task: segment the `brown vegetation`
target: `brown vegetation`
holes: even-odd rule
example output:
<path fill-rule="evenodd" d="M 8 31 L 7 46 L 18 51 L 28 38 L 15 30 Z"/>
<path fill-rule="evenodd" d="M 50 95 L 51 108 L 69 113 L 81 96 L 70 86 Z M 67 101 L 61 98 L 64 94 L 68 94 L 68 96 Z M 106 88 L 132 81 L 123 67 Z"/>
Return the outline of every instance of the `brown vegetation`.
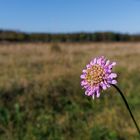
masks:
<path fill-rule="evenodd" d="M 83 91 L 80 86 L 80 78 L 81 71 L 91 59 L 97 56 L 103 55 L 112 60 L 118 62 L 115 70 L 118 74 L 118 84 L 125 93 L 127 99 L 135 116 L 140 126 L 140 114 L 139 110 L 140 104 L 139 97 L 140 99 L 140 88 L 139 84 L 140 78 L 140 43 L 81 43 L 83 44 L 75 43 L 62 43 L 58 44 L 36 43 L 25 43 L 21 44 L 17 43 L 13 44 L 1 44 L 0 47 L 0 123 L 0 140 L 6 139 L 9 140 L 24 140 L 28 139 L 33 140 L 41 140 L 45 139 L 50 140 L 88 140 L 93 139 L 98 140 L 137 140 L 137 132 L 125 107 L 119 95 L 116 91 L 112 88 L 102 93 L 101 98 L 93 101 L 92 99 L 85 96 Z"/>

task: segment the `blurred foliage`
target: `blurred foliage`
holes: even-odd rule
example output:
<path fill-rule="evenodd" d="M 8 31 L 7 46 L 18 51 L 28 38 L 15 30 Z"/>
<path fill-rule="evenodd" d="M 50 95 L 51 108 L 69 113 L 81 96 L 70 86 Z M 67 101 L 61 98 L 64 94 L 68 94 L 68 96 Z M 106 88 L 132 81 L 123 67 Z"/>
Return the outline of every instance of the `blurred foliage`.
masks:
<path fill-rule="evenodd" d="M 78 33 L 73 33 L 61 34 L 63 33 L 58 34 L 40 33 L 28 33 L 12 31 L 4 30 L 0 30 L 0 41 L 21 42 L 116 42 L 120 41 L 124 42 L 127 41 L 140 41 L 140 35 L 138 34 L 131 35 L 129 34 L 124 34 L 112 32 L 102 32 L 88 33 L 84 32 Z"/>
<path fill-rule="evenodd" d="M 82 68 L 86 65 L 86 61 L 93 55 L 99 55 L 98 49 L 102 50 L 103 46 L 92 48 L 86 48 L 81 45 L 72 47 L 64 47 L 59 44 L 51 44 L 48 48 L 48 45 L 38 47 L 38 45 L 34 44 L 29 47 L 27 43 L 23 45 L 19 44 L 14 44 L 14 46 L 0 46 L 0 59 L 1 68 L 0 75 L 0 140 L 67 140 L 138 140 L 137 132 L 129 115 L 119 95 L 115 89 L 111 88 L 101 94 L 100 99 L 96 99 L 93 101 L 90 97 L 86 97 L 80 85 L 80 76 Z M 132 110 L 139 124 L 140 124 L 140 115 L 139 111 L 140 101 L 139 102 L 140 94 L 139 95 L 140 88 L 139 84 L 140 78 L 140 69 L 138 69 L 139 65 L 137 55 L 132 55 L 132 51 L 128 52 L 128 47 L 124 52 L 122 46 L 115 48 L 111 46 L 106 53 L 109 58 L 116 59 L 121 62 L 123 56 L 124 63 L 117 67 L 116 70 L 119 76 L 118 79 L 119 85 L 124 92 Z M 130 54 L 129 60 L 134 61 L 136 65 L 133 63 L 129 66 L 127 54 Z M 120 53 L 120 47 L 124 53 Z M 139 49 L 135 52 L 140 52 Z M 53 53 L 55 52 L 61 52 L 59 53 Z M 113 49 L 113 54 L 111 53 Z"/>
<path fill-rule="evenodd" d="M 50 49 L 51 49 L 52 52 L 59 52 L 57 53 L 61 52 L 61 47 L 57 44 L 52 44 Z"/>

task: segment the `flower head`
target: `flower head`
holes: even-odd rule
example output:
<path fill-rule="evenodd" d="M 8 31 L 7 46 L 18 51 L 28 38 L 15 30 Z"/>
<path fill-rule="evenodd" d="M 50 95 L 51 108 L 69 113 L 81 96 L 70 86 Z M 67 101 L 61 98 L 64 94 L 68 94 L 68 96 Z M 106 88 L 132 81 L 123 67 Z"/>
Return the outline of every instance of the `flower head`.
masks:
<path fill-rule="evenodd" d="M 81 80 L 81 85 L 85 90 L 85 95 L 90 96 L 92 96 L 94 100 L 94 97 L 99 97 L 100 95 L 101 90 L 105 90 L 110 87 L 111 84 L 115 84 L 118 82 L 114 79 L 117 77 L 117 74 L 112 72 L 112 67 L 116 65 L 116 62 L 111 62 L 108 60 L 106 60 L 104 56 L 100 56 L 102 57 L 95 58 L 88 64 L 87 64 L 85 69 L 83 69 L 81 77 L 82 81 Z"/>

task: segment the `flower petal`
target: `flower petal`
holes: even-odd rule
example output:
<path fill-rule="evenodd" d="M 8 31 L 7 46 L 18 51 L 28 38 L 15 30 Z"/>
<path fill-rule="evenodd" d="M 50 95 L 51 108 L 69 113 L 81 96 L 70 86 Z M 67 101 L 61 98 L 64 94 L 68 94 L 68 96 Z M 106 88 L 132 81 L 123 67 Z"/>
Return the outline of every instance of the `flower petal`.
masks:
<path fill-rule="evenodd" d="M 112 62 L 112 64 L 110 65 L 115 66 L 116 64 L 116 62 Z"/>
<path fill-rule="evenodd" d="M 113 78 L 112 79 L 117 77 L 117 74 L 115 73 L 111 73 L 109 76 L 109 78 Z"/>
<path fill-rule="evenodd" d="M 97 60 L 97 58 L 94 58 L 94 62 L 92 63 L 96 64 Z"/>
<path fill-rule="evenodd" d="M 100 96 L 100 92 L 98 90 L 96 93 L 96 97 L 99 98 Z"/>
<path fill-rule="evenodd" d="M 106 84 L 103 82 L 101 82 L 100 85 L 104 91 L 105 89 L 106 91 L 107 87 Z"/>
<path fill-rule="evenodd" d="M 93 101 L 95 99 L 95 95 L 93 93 L 92 97 Z"/>
<path fill-rule="evenodd" d="M 116 84 L 118 82 L 116 80 L 112 80 L 112 84 Z"/>
<path fill-rule="evenodd" d="M 116 62 L 112 62 L 108 67 L 109 69 L 113 69 L 111 68 L 116 65 Z"/>
<path fill-rule="evenodd" d="M 84 69 L 83 68 L 82 72 L 85 73 L 88 71 Z"/>
<path fill-rule="evenodd" d="M 83 73 L 80 77 L 81 79 L 85 79 L 86 75 L 84 74 Z"/>
<path fill-rule="evenodd" d="M 97 64 L 101 65 L 101 58 L 100 58 L 98 59 L 97 60 Z"/>
<path fill-rule="evenodd" d="M 81 81 L 81 86 L 87 85 L 87 82 L 85 81 Z"/>
<path fill-rule="evenodd" d="M 90 64 L 87 64 L 86 67 L 89 68 L 90 68 Z"/>
<path fill-rule="evenodd" d="M 109 65 L 110 61 L 108 60 L 107 59 L 105 66 Z"/>
<path fill-rule="evenodd" d="M 92 62 L 91 60 L 90 65 L 94 65 L 93 60 Z"/>

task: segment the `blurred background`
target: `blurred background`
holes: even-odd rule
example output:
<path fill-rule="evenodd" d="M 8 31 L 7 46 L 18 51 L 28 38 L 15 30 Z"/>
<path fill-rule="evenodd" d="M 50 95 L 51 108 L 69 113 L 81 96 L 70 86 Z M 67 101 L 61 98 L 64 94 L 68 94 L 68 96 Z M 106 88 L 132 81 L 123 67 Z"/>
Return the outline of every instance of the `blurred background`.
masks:
<path fill-rule="evenodd" d="M 0 140 L 90 140 L 139 140 L 138 133 L 120 96 L 113 87 L 101 93 L 101 98 L 93 100 L 89 97 L 85 96 L 80 84 L 80 77 L 82 70 L 85 66 L 92 58 L 103 55 L 109 59 L 118 63 L 114 71 L 118 73 L 118 85 L 124 92 L 131 109 L 140 127 L 140 124 L 140 44 L 140 1 L 138 0 L 74 0 L 39 0 L 41 1 L 27 0 L 22 1 L 16 0 L 1 0 L 0 3 Z"/>

